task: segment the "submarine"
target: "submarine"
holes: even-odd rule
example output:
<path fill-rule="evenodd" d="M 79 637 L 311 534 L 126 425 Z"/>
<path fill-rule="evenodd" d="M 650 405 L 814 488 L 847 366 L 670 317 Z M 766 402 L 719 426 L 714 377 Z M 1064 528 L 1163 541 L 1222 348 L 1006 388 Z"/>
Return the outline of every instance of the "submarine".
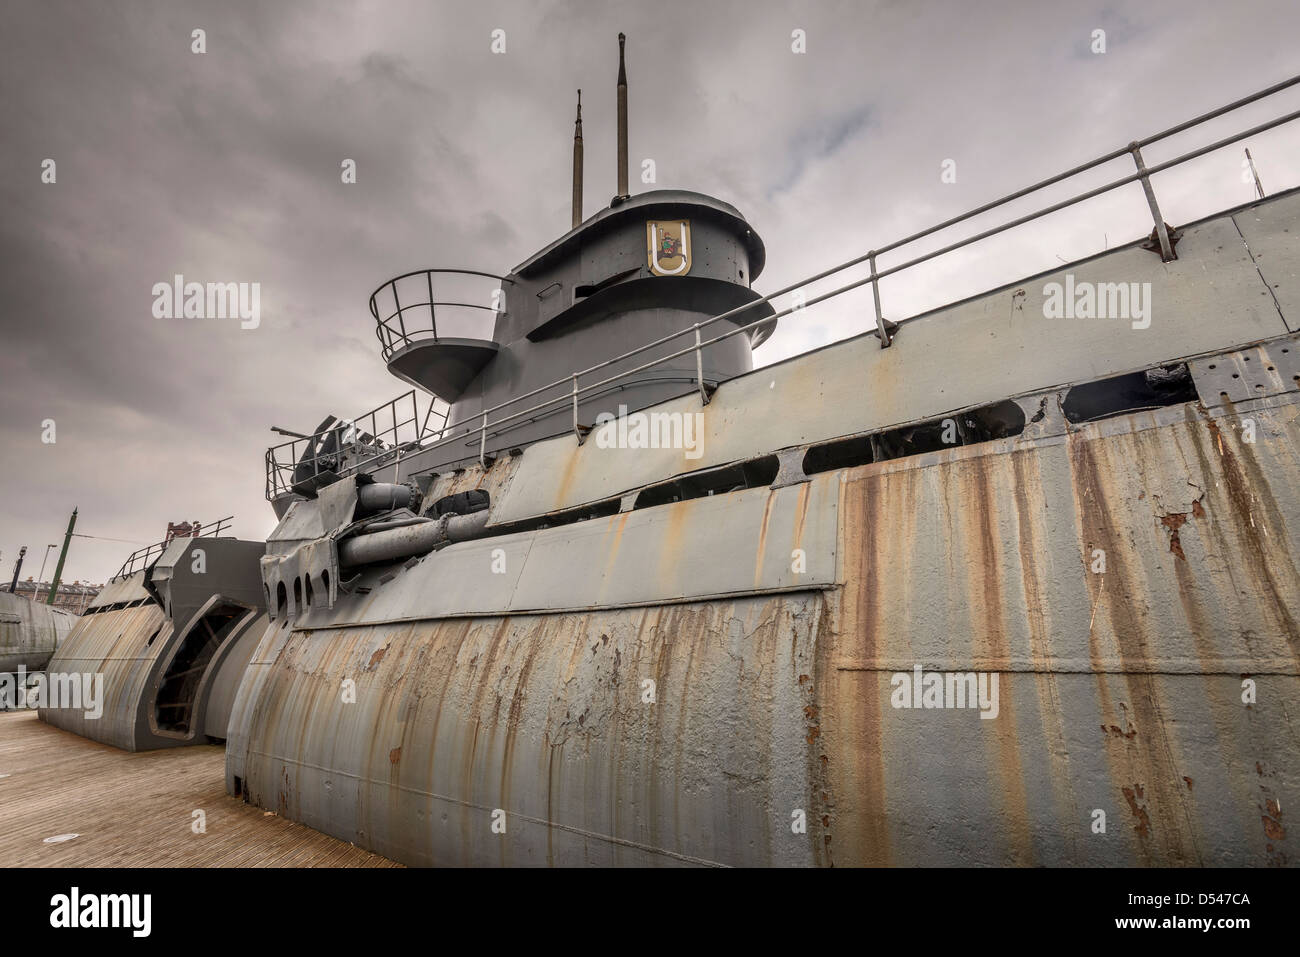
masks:
<path fill-rule="evenodd" d="M 0 709 L 18 705 L 17 688 L 26 683 L 26 674 L 42 671 L 77 620 L 77 615 L 53 606 L 52 597 L 57 592 L 59 573 L 44 603 L 38 601 L 39 586 L 34 587 L 32 600 L 17 594 L 16 590 L 26 550 L 24 545 L 19 552 L 8 591 L 0 589 Z M 63 567 L 61 555 L 59 569 Z"/>
<path fill-rule="evenodd" d="M 1300 767 L 1287 716 L 1300 708 L 1300 486 L 1300 301 L 1295 276 L 1300 192 L 1291 190 L 1170 227 L 1151 183 L 1158 173 L 1296 118 L 1295 112 L 1149 167 L 1141 149 L 1300 83 L 1296 77 L 770 294 L 754 292 L 766 249 L 742 211 L 718 198 L 682 190 L 628 191 L 626 59 L 619 35 L 617 192 L 608 206 L 583 217 L 581 100 L 575 122 L 572 228 L 504 274 L 431 267 L 385 281 L 368 302 L 382 359 L 396 377 L 432 398 L 413 438 L 333 418 L 318 432 L 267 451 L 267 496 L 280 520 L 259 563 L 268 622 L 237 691 L 226 739 L 226 791 L 242 800 L 408 865 L 503 866 L 1283 866 L 1296 862 L 1280 809 Z M 1154 226 L 1116 248 L 913 317 L 886 316 L 880 279 L 1109 190 L 1140 186 Z M 798 322 L 810 306 L 856 288 L 872 294 L 862 334 L 756 369 L 751 351 L 781 322 Z M 1021 197 L 1116 160 L 1134 164 L 1116 181 L 928 253 L 908 246 Z M 1097 293 L 1067 317 L 1058 312 L 1065 287 Z M 831 276 L 844 284 L 810 299 L 804 287 Z M 1119 299 L 1133 284 L 1149 293 L 1140 304 Z"/>
<path fill-rule="evenodd" d="M 767 254 L 756 228 L 732 202 L 689 190 L 628 190 L 626 38 L 619 36 L 616 193 L 606 207 L 584 216 L 581 99 L 576 114 L 570 229 L 511 269 L 425 267 L 382 282 L 367 302 L 381 361 L 410 391 L 351 419 L 333 415 L 265 452 L 265 495 L 278 524 L 264 543 L 196 532 L 132 554 L 48 663 L 51 671 L 105 675 L 105 714 L 95 722 L 75 708 L 42 708 L 43 722 L 128 752 L 223 744 L 226 795 L 407 866 L 1295 866 L 1282 811 L 1300 772 L 1289 716 L 1300 707 L 1300 284 L 1300 190 L 1289 189 L 1171 227 L 1153 185 L 1159 174 L 1300 117 L 1294 111 L 1148 166 L 1143 149 L 1300 85 L 1292 78 L 769 293 L 755 291 Z M 1114 189 L 1145 203 L 1153 229 L 1094 255 L 914 316 L 890 315 L 883 279 Z M 859 290 L 863 333 L 758 368 L 753 350 L 823 302 Z M 1052 186 L 1117 161 L 1133 164 L 1115 180 L 925 252 L 916 244 Z"/>
<path fill-rule="evenodd" d="M 44 669 L 58 647 L 75 624 L 77 616 L 0 589 L 0 673 L 18 673 L 20 668 L 30 672 Z"/>

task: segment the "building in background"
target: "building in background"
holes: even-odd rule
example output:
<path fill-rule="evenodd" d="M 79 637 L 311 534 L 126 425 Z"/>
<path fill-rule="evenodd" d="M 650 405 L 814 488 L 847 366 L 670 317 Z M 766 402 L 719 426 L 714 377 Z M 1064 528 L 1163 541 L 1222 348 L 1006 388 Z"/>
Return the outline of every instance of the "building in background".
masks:
<path fill-rule="evenodd" d="M 80 615 L 99 593 L 104 585 L 86 584 L 78 582 L 61 582 L 52 607 Z M 17 582 L 14 593 L 34 601 L 44 603 L 49 593 L 50 582 L 35 582 L 30 576 L 27 580 Z"/>

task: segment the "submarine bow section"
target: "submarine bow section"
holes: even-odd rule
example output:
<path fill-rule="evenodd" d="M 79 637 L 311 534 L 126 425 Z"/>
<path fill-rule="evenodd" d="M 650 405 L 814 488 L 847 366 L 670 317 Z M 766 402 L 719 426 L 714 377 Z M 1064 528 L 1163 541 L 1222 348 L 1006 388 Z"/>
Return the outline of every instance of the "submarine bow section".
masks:
<path fill-rule="evenodd" d="M 49 663 L 49 676 L 90 687 L 96 700 L 53 701 L 38 710 L 41 721 L 129 752 L 224 741 L 237 686 L 266 622 L 264 595 L 256 568 L 264 543 L 224 538 L 180 538 L 167 543 L 153 564 L 113 579 L 97 597 Z"/>
<path fill-rule="evenodd" d="M 35 672 L 44 668 L 77 621 L 77 616 L 65 611 L 32 601 L 24 597 L 5 591 L 0 591 L 0 673 L 17 673 L 20 668 Z"/>

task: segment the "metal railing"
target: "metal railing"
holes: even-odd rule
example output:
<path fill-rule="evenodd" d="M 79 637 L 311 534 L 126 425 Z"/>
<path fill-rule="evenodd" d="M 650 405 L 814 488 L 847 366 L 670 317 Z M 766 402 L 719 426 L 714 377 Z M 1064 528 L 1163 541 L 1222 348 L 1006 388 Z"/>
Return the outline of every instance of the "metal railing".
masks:
<path fill-rule="evenodd" d="M 578 421 L 579 398 L 658 365 L 695 353 L 697 385 L 703 404 L 710 399 L 703 375 L 702 349 L 747 332 L 757 323 L 774 321 L 868 284 L 872 287 L 876 333 L 882 348 L 889 347 L 899 323 L 888 322 L 882 313 L 879 280 L 1130 184 L 1141 182 L 1153 222 L 1153 244 L 1158 246 L 1163 261 L 1175 260 L 1174 237 L 1164 220 L 1151 183 L 1151 177 L 1219 149 L 1300 118 L 1300 109 L 1189 151 L 1151 167 L 1146 166 L 1141 149 L 1271 95 L 1300 84 L 1299 75 L 1140 140 L 1115 149 L 1095 159 L 865 253 L 736 308 L 717 315 L 481 411 L 474 421 L 444 432 L 437 441 L 421 446 L 421 451 L 445 446 L 478 433 L 480 465 L 486 465 L 487 432 L 569 401 L 572 407 L 572 427 L 580 444 L 590 430 Z M 1124 156 L 1132 157 L 1136 172 L 885 269 L 877 269 L 876 258 Z M 739 317 L 775 299 L 867 262 L 869 275 L 769 315 L 739 323 Z M 685 336 L 694 338 L 686 347 L 598 380 L 580 385 L 580 379 Z M 553 396 L 529 407 L 494 419 L 490 417 L 518 403 L 569 385 L 565 394 Z M 736 328 L 704 340 L 700 330 L 726 320 L 737 321 Z M 368 467 L 373 461 L 364 459 L 351 466 L 349 471 Z M 372 296 L 372 313 L 379 319 Z"/>
<path fill-rule="evenodd" d="M 376 334 L 381 344 L 383 357 L 387 362 L 396 350 L 420 339 L 438 339 L 437 308 L 481 310 L 495 314 L 503 310 L 503 294 L 498 286 L 492 297 L 492 305 L 435 298 L 434 276 L 480 277 L 502 283 L 512 283 L 510 279 L 489 273 L 471 270 L 442 268 L 418 270 L 390 279 L 372 293 L 369 300 L 370 311 L 376 323 Z M 426 293 L 428 298 L 417 298 L 403 305 L 399 293 L 399 283 L 420 276 L 425 282 L 413 284 Z M 393 309 L 381 317 L 380 299 L 391 297 Z M 415 315 L 408 320 L 408 313 L 413 311 Z"/>
<path fill-rule="evenodd" d="M 348 461 L 368 454 L 367 464 L 380 465 L 391 459 L 398 459 L 432 435 L 440 434 L 446 423 L 446 410 L 435 410 L 436 400 L 431 399 L 422 419 L 419 414 L 417 392 L 413 389 L 353 419 L 340 420 L 313 435 L 302 435 L 267 449 L 265 454 L 266 482 L 265 494 L 268 501 L 293 491 L 293 486 L 326 472 L 345 474 L 351 473 Z"/>
<path fill-rule="evenodd" d="M 153 559 L 162 553 L 170 542 L 179 539 L 210 537 L 216 537 L 229 528 L 234 516 L 227 516 L 212 523 L 195 525 L 193 534 L 185 536 L 175 536 L 139 549 L 129 555 L 112 579 L 118 579 L 131 574 L 138 569 L 148 566 Z"/>

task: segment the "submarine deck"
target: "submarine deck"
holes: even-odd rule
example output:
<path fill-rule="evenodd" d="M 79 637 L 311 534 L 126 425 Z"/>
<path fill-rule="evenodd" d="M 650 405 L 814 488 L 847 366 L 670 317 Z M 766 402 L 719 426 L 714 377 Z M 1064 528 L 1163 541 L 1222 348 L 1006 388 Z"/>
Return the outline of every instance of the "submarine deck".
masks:
<path fill-rule="evenodd" d="M 41 723 L 34 711 L 0 712 L 0 866 L 213 867 L 398 867 L 394 862 L 237 800 L 224 790 L 224 750 L 216 744 L 130 754 Z M 206 833 L 196 834 L 192 829 L 196 809 L 206 812 Z M 46 839 L 71 834 L 76 838 L 45 844 Z"/>

